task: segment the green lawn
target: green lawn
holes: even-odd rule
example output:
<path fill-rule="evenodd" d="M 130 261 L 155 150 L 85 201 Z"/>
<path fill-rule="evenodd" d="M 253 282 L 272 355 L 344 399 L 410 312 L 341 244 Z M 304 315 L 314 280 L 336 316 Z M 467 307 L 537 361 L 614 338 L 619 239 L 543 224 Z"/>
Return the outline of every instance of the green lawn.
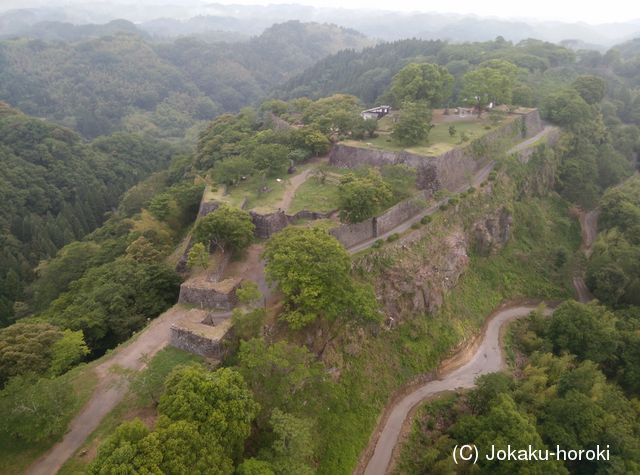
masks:
<path fill-rule="evenodd" d="M 207 199 L 221 201 L 235 207 L 240 207 L 246 198 L 245 210 L 258 209 L 262 211 L 275 211 L 275 205 L 281 200 L 288 184 L 289 177 L 285 174 L 279 183 L 276 178 L 263 179 L 259 177 L 251 177 L 236 186 L 229 187 L 226 194 L 224 194 L 224 186 L 219 186 L 217 190 L 210 191 L 207 195 Z M 266 192 L 261 191 L 266 188 Z"/>
<path fill-rule="evenodd" d="M 387 118 L 381 119 L 379 127 L 379 133 L 377 137 L 373 138 L 366 138 L 362 140 L 350 140 L 344 141 L 345 144 L 368 148 L 393 151 L 406 151 L 422 155 L 431 156 L 438 155 L 458 146 L 463 146 L 467 144 L 471 141 L 484 135 L 491 130 L 495 128 L 491 123 L 487 114 L 484 118 L 452 123 L 440 123 L 435 125 L 430 132 L 427 140 L 422 143 L 409 147 L 403 147 L 391 139 L 390 133 L 392 126 L 388 123 L 382 122 Z M 449 125 L 454 125 L 456 129 L 456 133 L 453 137 L 449 133 Z M 462 134 L 466 134 L 469 140 L 463 141 Z M 504 119 L 499 125 L 504 124 Z"/>
<path fill-rule="evenodd" d="M 288 212 L 290 214 L 294 214 L 302 210 L 322 212 L 328 212 L 338 208 L 338 184 L 328 182 L 322 183 L 318 177 L 310 177 L 307 181 L 300 186 L 297 190 Z"/>
<path fill-rule="evenodd" d="M 246 198 L 246 203 L 244 209 L 267 213 L 277 211 L 279 205 L 287 188 L 291 185 L 290 179 L 296 175 L 289 175 L 285 172 L 281 176 L 264 178 L 256 176 L 250 177 L 236 186 L 228 187 L 226 195 L 224 192 L 224 185 L 212 186 L 207 193 L 206 200 L 215 200 L 227 203 L 232 206 L 240 207 Z M 301 173 L 311 167 L 318 167 L 317 163 L 307 163 L 302 165 L 297 166 L 297 174 Z M 267 191 L 261 191 L 266 188 Z"/>

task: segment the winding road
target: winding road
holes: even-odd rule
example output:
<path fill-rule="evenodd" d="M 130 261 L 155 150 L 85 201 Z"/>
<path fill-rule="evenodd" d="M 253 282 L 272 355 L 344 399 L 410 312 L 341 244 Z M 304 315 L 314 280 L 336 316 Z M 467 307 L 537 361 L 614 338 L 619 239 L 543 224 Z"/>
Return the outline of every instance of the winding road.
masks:
<path fill-rule="evenodd" d="M 440 374 L 440 378 L 426 383 L 413 390 L 386 409 L 371 444 L 375 444 L 373 452 L 364 465 L 363 475 L 385 475 L 390 472 L 395 449 L 398 444 L 405 422 L 414 407 L 426 400 L 444 392 L 473 387 L 478 376 L 502 370 L 505 366 L 500 340 L 501 329 L 509 322 L 527 315 L 536 308 L 535 306 L 521 305 L 500 309 L 488 318 L 478 347 L 471 356 L 463 353 L 459 355 L 459 360 L 465 360 L 464 364 L 456 369 Z M 582 212 L 578 215 L 581 227 L 582 241 L 581 250 L 589 257 L 597 232 L 597 224 L 598 210 Z M 573 284 L 580 301 L 584 303 L 590 301 L 592 297 L 581 276 L 573 278 Z M 550 315 L 553 311 L 546 309 L 545 314 Z M 371 453 L 369 449 L 364 454 Z"/>
<path fill-rule="evenodd" d="M 418 404 L 427 399 L 444 392 L 465 388 L 473 387 L 478 376 L 503 370 L 505 366 L 505 362 L 500 344 L 500 336 L 501 330 L 506 323 L 527 315 L 537 306 L 514 306 L 499 311 L 491 316 L 486 326 L 480 345 L 467 362 L 462 366 L 444 375 L 438 379 L 424 384 L 405 396 L 394 405 L 386 418 L 377 440 L 373 454 L 369 460 L 364 471 L 364 475 L 385 475 L 388 471 L 392 456 L 401 434 L 404 423 L 412 409 Z M 552 312 L 546 309 L 547 315 Z"/>

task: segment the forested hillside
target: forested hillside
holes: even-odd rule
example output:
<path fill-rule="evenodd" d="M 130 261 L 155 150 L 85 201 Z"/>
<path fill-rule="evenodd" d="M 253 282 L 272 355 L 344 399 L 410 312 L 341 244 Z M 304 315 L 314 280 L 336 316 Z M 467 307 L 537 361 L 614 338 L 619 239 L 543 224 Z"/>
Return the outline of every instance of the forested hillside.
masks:
<path fill-rule="evenodd" d="M 579 74 L 592 73 L 611 79 L 606 91 L 617 100 L 623 101 L 630 114 L 636 116 L 640 110 L 640 95 L 632 89 L 637 86 L 640 61 L 632 42 L 620 46 L 621 55 L 616 47 L 604 54 L 589 50 L 574 51 L 561 46 L 532 39 L 525 40 L 515 44 L 499 37 L 493 42 L 451 44 L 442 41 L 406 40 L 380 44 L 360 51 L 343 51 L 324 59 L 276 90 L 276 95 L 283 98 L 300 97 L 320 97 L 337 92 L 354 94 L 368 104 L 385 99 L 382 95 L 391 79 L 402 67 L 411 62 L 427 62 L 442 65 L 458 80 L 451 103 L 456 104 L 462 76 L 480 63 L 493 59 L 502 59 L 510 61 L 521 69 L 521 78 L 524 84 L 514 92 L 514 98 L 529 105 L 539 105 L 549 93 L 571 83 Z"/>
<path fill-rule="evenodd" d="M 0 148 L 0 473 L 19 473 L 64 437 L 76 453 L 60 473 L 217 473 L 223 475 L 352 474 L 386 403 L 415 381 L 433 376 L 441 361 L 480 333 L 487 318 L 502 302 L 517 299 L 570 299 L 574 279 L 583 275 L 600 304 L 563 303 L 552 320 L 534 314 L 509 335 L 515 375 L 484 378 L 475 392 L 453 397 L 426 415 L 400 468 L 408 473 L 466 473 L 467 467 L 452 467 L 449 450 L 454 443 L 514 440 L 539 446 L 556 443 L 578 448 L 610 442 L 614 460 L 597 466 L 547 464 L 548 473 L 635 473 L 640 464 L 638 345 L 640 185 L 637 175 L 640 135 L 639 53 L 633 42 L 603 54 L 534 40 L 452 44 L 442 41 L 405 40 L 356 50 L 371 42 L 355 31 L 313 23 L 287 22 L 239 43 L 210 42 L 192 37 L 161 43 L 132 31 L 94 38 L 91 29 L 56 33 L 66 41 L 16 39 L 0 42 L 0 100 Z M 601 207 L 600 233 L 590 258 L 579 251 L 579 213 Z M 87 399 L 112 411 L 89 415 L 94 432 L 79 449 L 78 418 Z M 203 339 L 214 362 L 200 363 L 166 344 L 196 352 Z M 393 106 L 384 117 L 364 119 L 361 110 L 380 100 Z M 173 329 L 187 329 L 189 345 L 175 344 Z M 340 148 L 353 150 L 351 163 L 334 160 Z M 516 473 L 507 465 L 482 467 L 488 473 Z"/>
<path fill-rule="evenodd" d="M 248 43 L 213 43 L 192 39 L 180 39 L 172 43 L 154 44 L 136 34 L 119 34 L 71 43 L 24 39 L 8 40 L 0 43 L 0 99 L 34 116 L 46 117 L 69 127 L 90 138 L 120 130 L 144 133 L 156 137 L 181 138 L 192 125 L 226 111 L 235 111 L 258 100 L 272 87 L 309 66 L 319 59 L 346 47 L 359 48 L 370 42 L 356 32 L 329 25 L 290 23 L 274 26 Z"/>
<path fill-rule="evenodd" d="M 0 210 L 0 324 L 5 325 L 13 315 L 13 302 L 24 298 L 24 287 L 32 278 L 34 269 L 40 260 L 53 257 L 61 247 L 81 238 L 104 221 L 105 213 L 117 207 L 122 193 L 153 171 L 167 166 L 172 154 L 172 148 L 160 142 L 150 142 L 138 136 L 122 133 L 100 138 L 88 145 L 72 131 L 26 115 L 0 103 L 0 200 L 3 204 Z"/>

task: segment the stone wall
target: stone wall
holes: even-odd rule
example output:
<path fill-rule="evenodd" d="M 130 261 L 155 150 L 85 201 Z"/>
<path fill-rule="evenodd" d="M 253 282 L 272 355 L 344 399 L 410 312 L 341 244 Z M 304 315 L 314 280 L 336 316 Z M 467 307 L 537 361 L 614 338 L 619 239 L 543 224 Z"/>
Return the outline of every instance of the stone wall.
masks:
<path fill-rule="evenodd" d="M 202 336 L 188 329 L 175 326 L 170 328 L 170 344 L 175 347 L 204 357 L 215 358 L 221 358 L 224 354 L 225 347 L 222 339 L 213 339 Z"/>
<path fill-rule="evenodd" d="M 206 201 L 203 199 L 200 204 L 199 210 L 198 213 L 198 217 L 203 217 L 209 214 L 217 209 L 220 205 L 221 204 L 217 201 Z M 205 193 L 206 195 L 206 190 Z"/>
<path fill-rule="evenodd" d="M 402 223 L 408 220 L 425 209 L 426 205 L 424 194 L 402 201 L 392 207 L 383 214 L 375 218 L 374 219 L 374 228 L 375 236 L 380 236 L 390 231 Z"/>
<path fill-rule="evenodd" d="M 242 280 L 241 278 L 235 278 L 229 279 L 219 282 L 212 282 L 204 278 L 193 278 L 181 284 L 180 289 L 179 303 L 194 306 L 198 308 L 216 309 L 229 311 L 233 309 L 237 302 L 236 291 Z"/>
<path fill-rule="evenodd" d="M 426 206 L 426 202 L 427 192 L 423 192 L 415 196 L 398 203 L 379 216 L 371 218 L 359 223 L 348 224 L 344 224 L 332 229 L 329 231 L 342 245 L 348 249 L 358 244 L 385 234 L 404 222 L 421 212 Z"/>
<path fill-rule="evenodd" d="M 464 147 L 455 148 L 437 156 L 424 156 L 404 151 L 396 152 L 377 150 L 338 144 L 333 147 L 330 156 L 330 162 L 333 166 L 349 168 L 355 168 L 363 165 L 379 167 L 390 164 L 403 164 L 417 169 L 417 187 L 432 193 L 440 189 L 454 191 L 464 185 L 475 172 L 490 160 L 491 145 L 505 139 L 519 136 L 523 138 L 536 135 L 544 128 L 537 109 L 522 114 L 495 130 L 491 131 Z"/>
<path fill-rule="evenodd" d="M 255 226 L 255 233 L 256 237 L 264 239 L 268 238 L 272 235 L 281 230 L 289 224 L 289 220 L 284 211 L 280 210 L 274 213 L 262 214 L 252 211 L 250 213 L 252 221 Z"/>
<path fill-rule="evenodd" d="M 291 223 L 301 219 L 307 219 L 311 220 L 324 219 L 330 217 L 335 211 L 324 213 L 302 210 L 293 215 L 287 215 L 284 211 L 280 210 L 275 212 L 263 214 L 253 211 L 250 212 L 253 224 L 255 225 L 255 236 L 259 238 L 266 239 L 283 229 Z"/>
<path fill-rule="evenodd" d="M 332 229 L 329 231 L 345 248 L 349 248 L 353 246 L 376 236 L 375 229 L 375 224 L 373 219 L 368 219 L 362 222 L 351 224 L 345 224 Z"/>

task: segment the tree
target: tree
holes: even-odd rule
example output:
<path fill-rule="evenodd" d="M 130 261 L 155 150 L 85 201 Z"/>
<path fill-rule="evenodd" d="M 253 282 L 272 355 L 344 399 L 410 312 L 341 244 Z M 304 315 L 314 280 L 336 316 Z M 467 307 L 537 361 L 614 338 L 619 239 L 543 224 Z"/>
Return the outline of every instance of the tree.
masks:
<path fill-rule="evenodd" d="M 25 321 L 16 323 L 6 328 L 0 330 L 0 388 L 13 376 L 21 375 L 31 372 L 38 374 L 43 374 L 50 370 L 54 354 L 54 344 L 62 338 L 64 334 L 58 327 L 45 323 L 30 323 Z"/>
<path fill-rule="evenodd" d="M 267 262 L 266 269 L 267 278 L 272 282 L 277 282 L 285 297 L 285 310 L 280 317 L 294 329 L 301 329 L 318 318 L 325 318 L 330 322 L 338 319 L 344 322 L 352 320 L 376 320 L 379 316 L 375 299 L 370 288 L 359 285 L 352 280 L 350 274 L 350 256 L 337 240 L 321 229 L 288 227 L 271 238 L 267 243 L 264 255 Z"/>
<path fill-rule="evenodd" d="M 326 154 L 329 151 L 331 143 L 325 134 L 315 127 L 311 126 L 305 126 L 303 127 L 292 131 L 292 142 L 295 147 L 307 150 L 314 156 L 318 156 Z"/>
<path fill-rule="evenodd" d="M 531 447 L 535 449 L 546 449 L 533 421 L 525 414 L 519 410 L 514 400 L 507 394 L 497 394 L 495 401 L 484 416 L 465 416 L 456 424 L 452 431 L 456 439 L 465 443 L 473 443 L 485 453 L 490 453 L 491 448 L 506 450 L 508 445 L 517 449 Z M 480 463 L 483 470 L 487 473 L 507 475 L 525 470 L 529 473 L 536 474 L 567 474 L 561 462 L 551 460 L 541 465 L 537 465 L 535 461 L 528 462 L 509 460 L 500 461 L 495 458 L 490 461 L 480 457 Z"/>
<path fill-rule="evenodd" d="M 245 459 L 238 467 L 236 471 L 238 475 L 275 475 L 272 465 L 268 462 L 260 460 L 253 458 Z"/>
<path fill-rule="evenodd" d="M 240 252 L 247 248 L 252 241 L 255 227 L 248 212 L 235 208 L 226 205 L 222 205 L 214 211 L 203 218 L 199 220 L 193 233 L 195 240 L 206 245 L 211 244 L 215 245 L 223 252 L 230 250 L 234 252 Z"/>
<path fill-rule="evenodd" d="M 38 278 L 31 287 L 35 307 L 39 310 L 43 309 L 63 292 L 68 290 L 69 284 L 82 276 L 87 269 L 91 266 L 101 247 L 93 242 L 74 242 L 67 245 L 58 252 L 54 258 L 38 266 L 37 270 Z"/>
<path fill-rule="evenodd" d="M 556 310 L 549 326 L 549 337 L 553 344 L 554 353 L 559 354 L 566 351 L 576 355 L 581 359 L 588 359 L 597 363 L 602 363 L 611 358 L 617 344 L 613 317 L 605 308 L 595 304 L 583 304 L 573 301 L 567 301 L 560 305 Z"/>
<path fill-rule="evenodd" d="M 122 423 L 114 432 L 101 446 L 95 459 L 89 467 L 89 474 L 94 475 L 104 475 L 116 473 L 132 473 L 150 475 L 163 475 L 160 465 L 163 458 L 163 453 L 157 436 L 151 433 L 140 419 L 134 419 L 133 421 Z"/>
<path fill-rule="evenodd" d="M 512 101 L 512 92 L 517 80 L 518 69 L 515 65 L 507 61 L 498 59 L 494 59 L 482 63 L 475 69 L 465 74 L 463 78 L 463 88 L 461 95 L 467 102 L 474 105 L 478 111 L 478 116 L 491 102 L 495 105 L 502 104 L 510 104 Z"/>
<path fill-rule="evenodd" d="M 286 146 L 279 144 L 259 144 L 251 151 L 251 160 L 256 170 L 266 173 L 269 176 L 275 176 L 285 172 L 289 164 L 288 158 L 289 150 Z"/>
<path fill-rule="evenodd" d="M 161 416 L 158 426 L 157 437 L 162 454 L 162 460 L 159 465 L 162 474 L 230 475 L 234 473 L 233 461 L 222 447 L 220 441 L 207 432 L 198 430 L 197 425 L 183 420 L 175 422 Z"/>
<path fill-rule="evenodd" d="M 258 308 L 248 311 L 244 311 L 239 308 L 235 308 L 232 313 L 232 318 L 234 334 L 241 339 L 246 340 L 257 337 L 260 335 L 266 315 L 266 311 L 262 308 Z"/>
<path fill-rule="evenodd" d="M 572 83 L 572 87 L 576 90 L 585 101 L 588 104 L 592 105 L 601 102 L 604 97 L 606 84 L 604 80 L 596 76 L 588 75 L 580 76 Z"/>
<path fill-rule="evenodd" d="M 274 409 L 271 416 L 270 422 L 275 436 L 275 440 L 272 445 L 272 464 L 276 472 L 283 475 L 312 475 L 314 471 L 311 466 L 314 449 L 314 443 L 312 435 L 311 425 L 309 421 L 283 412 L 278 409 Z"/>
<path fill-rule="evenodd" d="M 570 128 L 590 117 L 592 112 L 590 107 L 575 89 L 565 89 L 551 94 L 546 98 L 543 104 L 543 110 L 547 118 L 551 121 L 559 125 Z"/>
<path fill-rule="evenodd" d="M 126 249 L 126 256 L 134 261 L 144 263 L 152 263 L 158 261 L 161 255 L 161 253 L 157 250 L 152 242 L 143 236 L 140 236 L 130 244 Z"/>
<path fill-rule="evenodd" d="M 45 378 L 36 379 L 32 376 L 14 376 L 0 393 L 0 412 L 2 416 L 0 420 L 0 431 L 10 436 L 32 443 L 41 441 L 61 435 L 66 430 L 68 417 L 76 399 L 73 389 L 68 381 L 60 378 L 49 379 Z"/>
<path fill-rule="evenodd" d="M 288 412 L 295 413 L 318 402 L 318 394 L 322 394 L 325 382 L 325 374 L 323 366 L 306 347 L 284 341 L 268 344 L 262 338 L 255 338 L 250 340 L 241 342 L 238 357 L 238 369 L 244 377 L 262 410 L 257 422 L 259 426 L 265 429 L 272 410 L 278 407 Z"/>
<path fill-rule="evenodd" d="M 196 242 L 191 248 L 188 254 L 187 261 L 187 266 L 192 269 L 198 267 L 205 269 L 208 267 L 209 258 L 209 254 L 205 246 L 202 242 Z"/>
<path fill-rule="evenodd" d="M 398 121 L 394 126 L 391 134 L 393 139 L 403 146 L 410 146 L 418 144 L 426 140 L 432 127 L 431 121 L 432 117 L 431 111 L 426 103 L 414 102 L 408 102 L 403 104 Z"/>
<path fill-rule="evenodd" d="M 390 188 L 383 180 L 378 170 L 369 168 L 368 175 L 361 177 L 349 174 L 342 178 L 338 189 L 339 197 L 340 216 L 343 221 L 354 223 L 363 221 L 373 216 L 382 209 L 391 200 L 392 196 Z"/>
<path fill-rule="evenodd" d="M 213 168 L 213 175 L 216 181 L 216 182 L 230 186 L 236 185 L 243 177 L 247 177 L 253 174 L 255 170 L 255 165 L 252 160 L 244 156 L 234 156 L 217 162 Z"/>
<path fill-rule="evenodd" d="M 400 70 L 393 78 L 390 90 L 396 104 L 399 105 L 408 102 L 427 102 L 431 107 L 435 107 L 445 104 L 452 92 L 452 88 L 454 79 L 445 67 L 439 65 L 428 63 L 410 63 Z"/>
<path fill-rule="evenodd" d="M 160 400 L 159 409 L 160 413 L 172 421 L 186 421 L 194 424 L 197 431 L 210 437 L 215 437 L 227 450 L 231 457 L 240 453 L 245 440 L 251 432 L 251 423 L 255 417 L 259 408 L 240 373 L 227 367 L 211 372 L 200 366 L 188 366 L 175 369 L 168 377 L 165 384 L 166 390 Z"/>
<path fill-rule="evenodd" d="M 257 284 L 255 282 L 248 280 L 244 280 L 236 292 L 236 295 L 241 304 L 250 304 L 255 303 L 261 299 L 262 295 Z"/>
<path fill-rule="evenodd" d="M 155 317 L 175 303 L 178 294 L 180 279 L 176 272 L 163 263 L 141 263 L 125 258 L 119 258 L 114 261 L 88 270 L 83 277 L 74 282 L 70 290 L 56 299 L 41 316 L 47 321 L 72 330 L 82 330 L 87 343 L 94 354 L 101 354 L 118 343 L 127 339 L 150 319 Z"/>
<path fill-rule="evenodd" d="M 53 344 L 52 351 L 53 356 L 49 371 L 54 376 L 61 375 L 83 360 L 90 352 L 85 342 L 82 331 L 64 330 L 62 337 Z"/>

